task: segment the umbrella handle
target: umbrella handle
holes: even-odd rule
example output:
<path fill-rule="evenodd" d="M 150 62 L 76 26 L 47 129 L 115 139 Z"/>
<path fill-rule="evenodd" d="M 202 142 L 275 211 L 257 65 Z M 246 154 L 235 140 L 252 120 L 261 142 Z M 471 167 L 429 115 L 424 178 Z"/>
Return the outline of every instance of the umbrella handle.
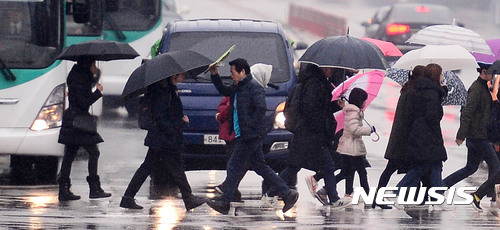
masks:
<path fill-rule="evenodd" d="M 376 138 L 371 140 L 374 142 L 378 142 L 380 138 L 379 134 L 376 132 L 373 133 L 376 135 Z"/>

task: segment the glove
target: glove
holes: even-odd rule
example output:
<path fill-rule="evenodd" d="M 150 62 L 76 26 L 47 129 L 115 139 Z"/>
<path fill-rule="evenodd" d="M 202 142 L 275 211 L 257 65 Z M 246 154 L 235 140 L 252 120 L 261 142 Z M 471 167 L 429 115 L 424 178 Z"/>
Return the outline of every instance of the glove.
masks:
<path fill-rule="evenodd" d="M 375 126 L 372 126 L 371 129 L 371 133 L 377 132 L 376 131 L 376 130 Z"/>

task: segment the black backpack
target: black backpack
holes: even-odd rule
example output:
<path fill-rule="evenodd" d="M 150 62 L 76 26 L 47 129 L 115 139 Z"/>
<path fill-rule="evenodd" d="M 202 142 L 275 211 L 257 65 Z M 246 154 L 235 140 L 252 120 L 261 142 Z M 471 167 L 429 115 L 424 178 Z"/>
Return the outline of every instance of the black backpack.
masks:
<path fill-rule="evenodd" d="M 294 133 L 298 130 L 301 119 L 302 114 L 301 103 L 302 93 L 305 83 L 306 82 L 301 82 L 293 86 L 288 95 L 283 113 L 285 117 L 285 128 L 289 131 Z"/>

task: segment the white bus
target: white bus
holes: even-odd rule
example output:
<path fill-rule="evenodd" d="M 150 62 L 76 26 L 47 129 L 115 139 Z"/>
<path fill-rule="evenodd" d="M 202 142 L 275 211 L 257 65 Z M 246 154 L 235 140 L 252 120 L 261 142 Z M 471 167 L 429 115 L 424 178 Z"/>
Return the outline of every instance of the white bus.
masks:
<path fill-rule="evenodd" d="M 10 155 L 10 175 L 12 183 L 21 184 L 46 183 L 55 183 L 59 160 L 63 153 L 63 145 L 57 142 L 62 119 L 62 114 L 65 108 L 67 67 L 66 62 L 56 59 L 66 45 L 65 23 L 66 5 L 65 0 L 0 0 L 0 55 L 0 155 Z M 75 21 L 84 22 L 88 19 L 87 13 L 80 14 L 87 11 L 87 0 L 77 4 L 69 4 L 69 8 L 74 9 Z"/>

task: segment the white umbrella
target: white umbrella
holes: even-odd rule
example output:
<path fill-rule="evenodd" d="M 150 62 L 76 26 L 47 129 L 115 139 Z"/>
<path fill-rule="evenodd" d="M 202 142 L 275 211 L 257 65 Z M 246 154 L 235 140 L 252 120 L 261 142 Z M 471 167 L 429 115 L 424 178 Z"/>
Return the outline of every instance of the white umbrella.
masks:
<path fill-rule="evenodd" d="M 443 71 L 470 68 L 479 68 L 479 67 L 473 55 L 462 47 L 458 45 L 428 45 L 422 48 L 410 51 L 403 55 L 392 67 L 396 69 L 403 69 L 412 70 L 415 66 L 420 65 L 426 65 L 432 63 L 438 64 L 442 67 Z"/>
<path fill-rule="evenodd" d="M 485 54 L 491 55 L 493 54 L 490 48 L 484 39 L 480 35 L 475 32 L 465 28 L 454 25 L 434 25 L 421 29 L 405 42 L 409 43 L 427 45 L 459 45 L 463 47 L 470 52 L 480 53 Z"/>

